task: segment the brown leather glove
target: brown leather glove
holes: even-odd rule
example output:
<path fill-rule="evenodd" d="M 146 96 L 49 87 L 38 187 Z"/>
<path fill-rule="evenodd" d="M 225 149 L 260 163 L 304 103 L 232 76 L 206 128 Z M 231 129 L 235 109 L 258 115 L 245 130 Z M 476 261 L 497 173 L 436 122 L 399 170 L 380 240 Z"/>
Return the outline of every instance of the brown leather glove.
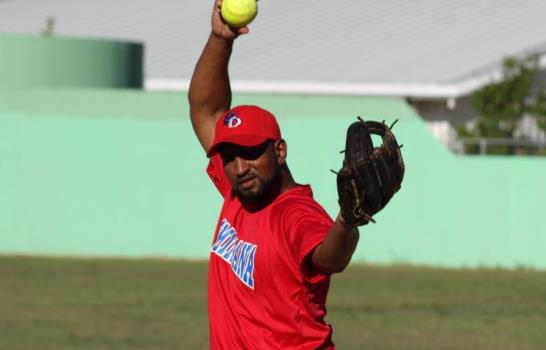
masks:
<path fill-rule="evenodd" d="M 364 225 L 371 221 L 375 223 L 373 215 L 385 207 L 396 192 L 400 189 L 405 169 L 400 148 L 391 129 L 396 122 L 390 127 L 383 122 L 371 121 L 363 121 L 359 116 L 357 121 L 350 125 L 347 132 L 344 163 L 337 175 L 337 185 L 341 215 L 346 222 L 355 225 Z M 374 147 L 371 136 L 373 133 L 382 137 L 382 146 Z"/>

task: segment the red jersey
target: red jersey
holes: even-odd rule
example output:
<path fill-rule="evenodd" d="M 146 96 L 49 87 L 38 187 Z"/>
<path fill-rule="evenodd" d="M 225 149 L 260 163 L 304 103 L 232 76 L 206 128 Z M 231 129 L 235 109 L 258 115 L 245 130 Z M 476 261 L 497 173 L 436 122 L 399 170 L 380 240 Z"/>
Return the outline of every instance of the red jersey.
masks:
<path fill-rule="evenodd" d="M 329 275 L 309 270 L 303 260 L 323 239 L 334 223 L 325 211 L 313 198 L 310 186 L 299 186 L 282 193 L 267 207 L 255 212 L 246 211 L 231 190 L 231 186 L 224 175 L 221 158 L 217 155 L 210 160 L 207 172 L 224 198 L 224 202 L 212 243 L 209 268 L 208 303 L 210 331 L 210 348 L 214 350 L 325 349 L 335 349 L 331 339 L 331 326 L 324 322 L 326 298 L 330 281 Z"/>

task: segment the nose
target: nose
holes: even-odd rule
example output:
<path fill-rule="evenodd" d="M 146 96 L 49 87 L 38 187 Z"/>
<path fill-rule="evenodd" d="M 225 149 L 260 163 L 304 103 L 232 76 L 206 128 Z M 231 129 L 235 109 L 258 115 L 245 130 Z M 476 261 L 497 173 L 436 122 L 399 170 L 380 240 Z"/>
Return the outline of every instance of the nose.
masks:
<path fill-rule="evenodd" d="M 241 177 L 245 176 L 248 172 L 250 168 L 249 164 L 246 160 L 239 157 L 235 157 L 234 161 L 236 176 Z"/>

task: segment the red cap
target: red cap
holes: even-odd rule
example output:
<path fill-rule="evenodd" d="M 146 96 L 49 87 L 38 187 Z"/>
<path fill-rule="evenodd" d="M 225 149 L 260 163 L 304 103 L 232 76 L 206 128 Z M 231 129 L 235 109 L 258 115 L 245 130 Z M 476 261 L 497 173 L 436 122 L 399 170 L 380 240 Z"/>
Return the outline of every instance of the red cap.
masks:
<path fill-rule="evenodd" d="M 242 105 L 233 108 L 226 112 L 217 122 L 215 129 L 215 135 L 213 143 L 206 155 L 210 157 L 217 153 L 219 145 L 223 143 L 231 143 L 243 146 L 250 147 L 259 145 L 268 140 L 276 141 L 281 138 L 280 128 L 273 114 L 268 111 L 257 106 L 249 105 Z"/>

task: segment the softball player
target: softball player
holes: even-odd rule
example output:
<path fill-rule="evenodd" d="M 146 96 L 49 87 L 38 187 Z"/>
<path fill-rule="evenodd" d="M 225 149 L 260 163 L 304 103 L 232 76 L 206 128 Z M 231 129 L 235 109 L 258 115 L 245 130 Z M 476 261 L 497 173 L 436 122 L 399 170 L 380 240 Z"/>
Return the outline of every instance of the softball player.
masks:
<path fill-rule="evenodd" d="M 216 1 L 212 16 L 212 30 L 194 70 L 189 92 L 190 112 L 193 128 L 209 159 L 207 173 L 224 199 L 210 252 L 208 299 L 211 349 L 335 349 L 331 339 L 332 327 L 323 320 L 326 314 L 325 306 L 331 274 L 343 271 L 349 262 L 356 247 L 359 236 L 357 228 L 347 223 L 339 214 L 334 222 L 314 199 L 310 186 L 296 183 L 287 164 L 287 147 L 274 115 L 265 109 L 250 105 L 231 107 L 231 92 L 228 69 L 234 41 L 240 35 L 248 33 L 248 27 L 234 28 L 227 25 L 220 16 L 221 1 Z"/>

